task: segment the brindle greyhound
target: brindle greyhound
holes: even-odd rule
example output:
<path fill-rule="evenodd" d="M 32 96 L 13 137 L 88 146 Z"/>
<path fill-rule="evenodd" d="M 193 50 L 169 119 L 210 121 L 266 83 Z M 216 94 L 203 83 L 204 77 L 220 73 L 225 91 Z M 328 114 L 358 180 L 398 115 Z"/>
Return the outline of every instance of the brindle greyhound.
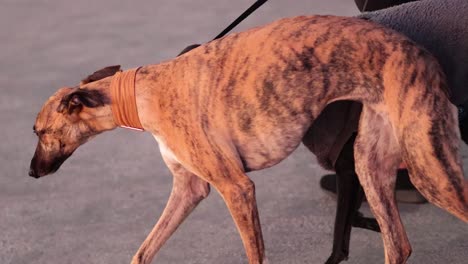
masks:
<path fill-rule="evenodd" d="M 342 100 L 358 101 L 363 104 L 354 151 L 357 174 L 381 229 L 384 243 L 386 263 L 404 263 L 410 254 L 411 250 L 393 195 L 396 169 L 402 160 L 407 164 L 413 182 L 427 199 L 464 221 L 468 221 L 468 185 L 465 181 L 459 155 L 459 138 L 456 108 L 449 102 L 444 75 L 436 60 L 427 52 L 402 35 L 373 23 L 359 19 L 328 16 L 286 18 L 242 33 L 234 34 L 201 46 L 173 60 L 139 68 L 135 78 L 136 109 L 143 128 L 152 133 L 158 142 L 165 162 L 174 176 L 173 189 L 163 214 L 134 257 L 132 263 L 150 263 L 156 253 L 184 219 L 209 192 L 211 185 L 221 194 L 238 228 L 250 263 L 264 263 L 266 259 L 256 202 L 254 184 L 245 173 L 275 165 L 289 155 L 302 142 L 313 150 L 307 139 L 313 132 L 313 122 L 328 104 Z M 111 67 L 95 72 L 77 87 L 60 89 L 44 104 L 34 126 L 40 141 L 31 163 L 30 176 L 38 177 L 54 172 L 74 150 L 94 136 L 117 126 L 112 109 L 110 87 L 120 67 Z"/>

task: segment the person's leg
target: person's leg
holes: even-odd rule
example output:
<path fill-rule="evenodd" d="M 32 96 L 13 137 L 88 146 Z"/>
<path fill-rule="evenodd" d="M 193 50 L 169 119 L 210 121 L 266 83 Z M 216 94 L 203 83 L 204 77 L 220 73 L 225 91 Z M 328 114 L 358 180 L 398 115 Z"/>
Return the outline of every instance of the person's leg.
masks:
<path fill-rule="evenodd" d="M 380 229 L 375 219 L 367 218 L 362 215 L 358 210 L 364 197 L 364 193 L 355 171 L 353 146 L 355 141 L 356 133 L 347 141 L 339 155 L 335 165 L 335 169 L 337 173 L 336 182 L 336 187 L 338 191 L 337 207 L 334 227 L 333 242 L 333 248 L 330 257 L 327 259 L 326 264 L 337 264 L 348 258 L 351 230 L 352 226 L 368 229 L 379 232 Z"/>

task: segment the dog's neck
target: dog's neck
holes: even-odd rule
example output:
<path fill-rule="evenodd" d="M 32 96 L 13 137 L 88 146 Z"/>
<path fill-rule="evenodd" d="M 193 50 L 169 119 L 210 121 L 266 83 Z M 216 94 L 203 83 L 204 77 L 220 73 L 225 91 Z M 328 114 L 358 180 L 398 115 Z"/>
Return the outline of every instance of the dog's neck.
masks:
<path fill-rule="evenodd" d="M 171 63 L 164 63 L 141 67 L 136 74 L 135 85 L 135 93 L 137 110 L 139 119 L 143 128 L 149 132 L 156 134 L 159 129 L 158 122 L 154 122 L 161 116 L 160 104 L 166 104 L 160 100 L 168 100 L 165 95 L 168 91 L 177 86 L 174 82 L 174 76 L 173 68 Z M 109 103 L 99 108 L 88 109 L 87 118 L 87 122 L 93 123 L 93 128 L 99 133 L 116 128 L 120 126 L 119 122 L 116 120 L 112 110 L 112 104 L 111 83 L 114 77 L 112 76 L 87 84 L 81 87 L 82 89 L 96 90 L 107 98 Z"/>
<path fill-rule="evenodd" d="M 122 73 L 120 72 L 115 75 L 87 84 L 80 88 L 99 91 L 99 94 L 106 98 L 107 104 L 99 108 L 87 109 L 84 117 L 87 123 L 92 123 L 94 129 L 100 133 L 118 127 L 128 128 L 142 131 L 143 128 L 139 120 L 138 111 L 136 106 L 135 93 L 135 77 L 137 69 L 133 69 Z"/>
<path fill-rule="evenodd" d="M 133 69 L 122 72 L 117 72 L 113 77 L 110 85 L 111 103 L 112 112 L 113 112 L 114 121 L 121 127 L 142 131 L 144 130 L 142 126 L 139 118 L 138 111 L 136 104 L 135 91 L 135 79 L 138 68 Z"/>

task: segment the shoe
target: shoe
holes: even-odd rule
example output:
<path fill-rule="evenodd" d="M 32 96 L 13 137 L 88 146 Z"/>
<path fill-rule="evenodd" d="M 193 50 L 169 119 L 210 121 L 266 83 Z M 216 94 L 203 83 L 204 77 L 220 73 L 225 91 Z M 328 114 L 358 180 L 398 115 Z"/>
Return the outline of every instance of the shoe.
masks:
<path fill-rule="evenodd" d="M 399 169 L 397 173 L 397 178 L 395 190 L 395 194 L 397 202 L 406 203 L 419 204 L 423 203 L 427 203 L 427 200 L 417 191 L 411 182 L 407 170 Z M 323 190 L 330 194 L 336 199 L 337 186 L 336 185 L 336 174 L 328 174 L 323 176 L 320 180 L 320 185 Z"/>
<path fill-rule="evenodd" d="M 337 175 L 335 174 L 325 174 L 320 180 L 320 186 L 323 190 L 334 198 L 336 199 L 337 195 L 337 184 L 336 179 Z"/>
<path fill-rule="evenodd" d="M 411 183 L 407 169 L 399 169 L 397 172 L 397 177 L 395 189 L 395 194 L 397 202 L 406 203 L 419 204 L 423 203 L 427 203 L 427 200 L 416 190 L 415 186 Z"/>

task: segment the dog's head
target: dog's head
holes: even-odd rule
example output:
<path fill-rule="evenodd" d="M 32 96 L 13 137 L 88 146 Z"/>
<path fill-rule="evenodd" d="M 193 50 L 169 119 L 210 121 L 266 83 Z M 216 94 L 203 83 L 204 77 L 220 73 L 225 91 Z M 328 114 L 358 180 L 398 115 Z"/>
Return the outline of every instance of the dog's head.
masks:
<path fill-rule="evenodd" d="M 30 166 L 29 175 L 36 178 L 53 173 L 58 170 L 62 164 L 78 147 L 86 142 L 94 136 L 104 131 L 116 128 L 113 121 L 108 90 L 101 87 L 108 87 L 110 80 L 103 79 L 113 75 L 120 70 L 120 66 L 111 66 L 97 71 L 81 81 L 79 86 L 72 88 L 61 88 L 46 101 L 38 115 L 35 123 L 33 129 L 39 140 L 33 157 Z"/>

